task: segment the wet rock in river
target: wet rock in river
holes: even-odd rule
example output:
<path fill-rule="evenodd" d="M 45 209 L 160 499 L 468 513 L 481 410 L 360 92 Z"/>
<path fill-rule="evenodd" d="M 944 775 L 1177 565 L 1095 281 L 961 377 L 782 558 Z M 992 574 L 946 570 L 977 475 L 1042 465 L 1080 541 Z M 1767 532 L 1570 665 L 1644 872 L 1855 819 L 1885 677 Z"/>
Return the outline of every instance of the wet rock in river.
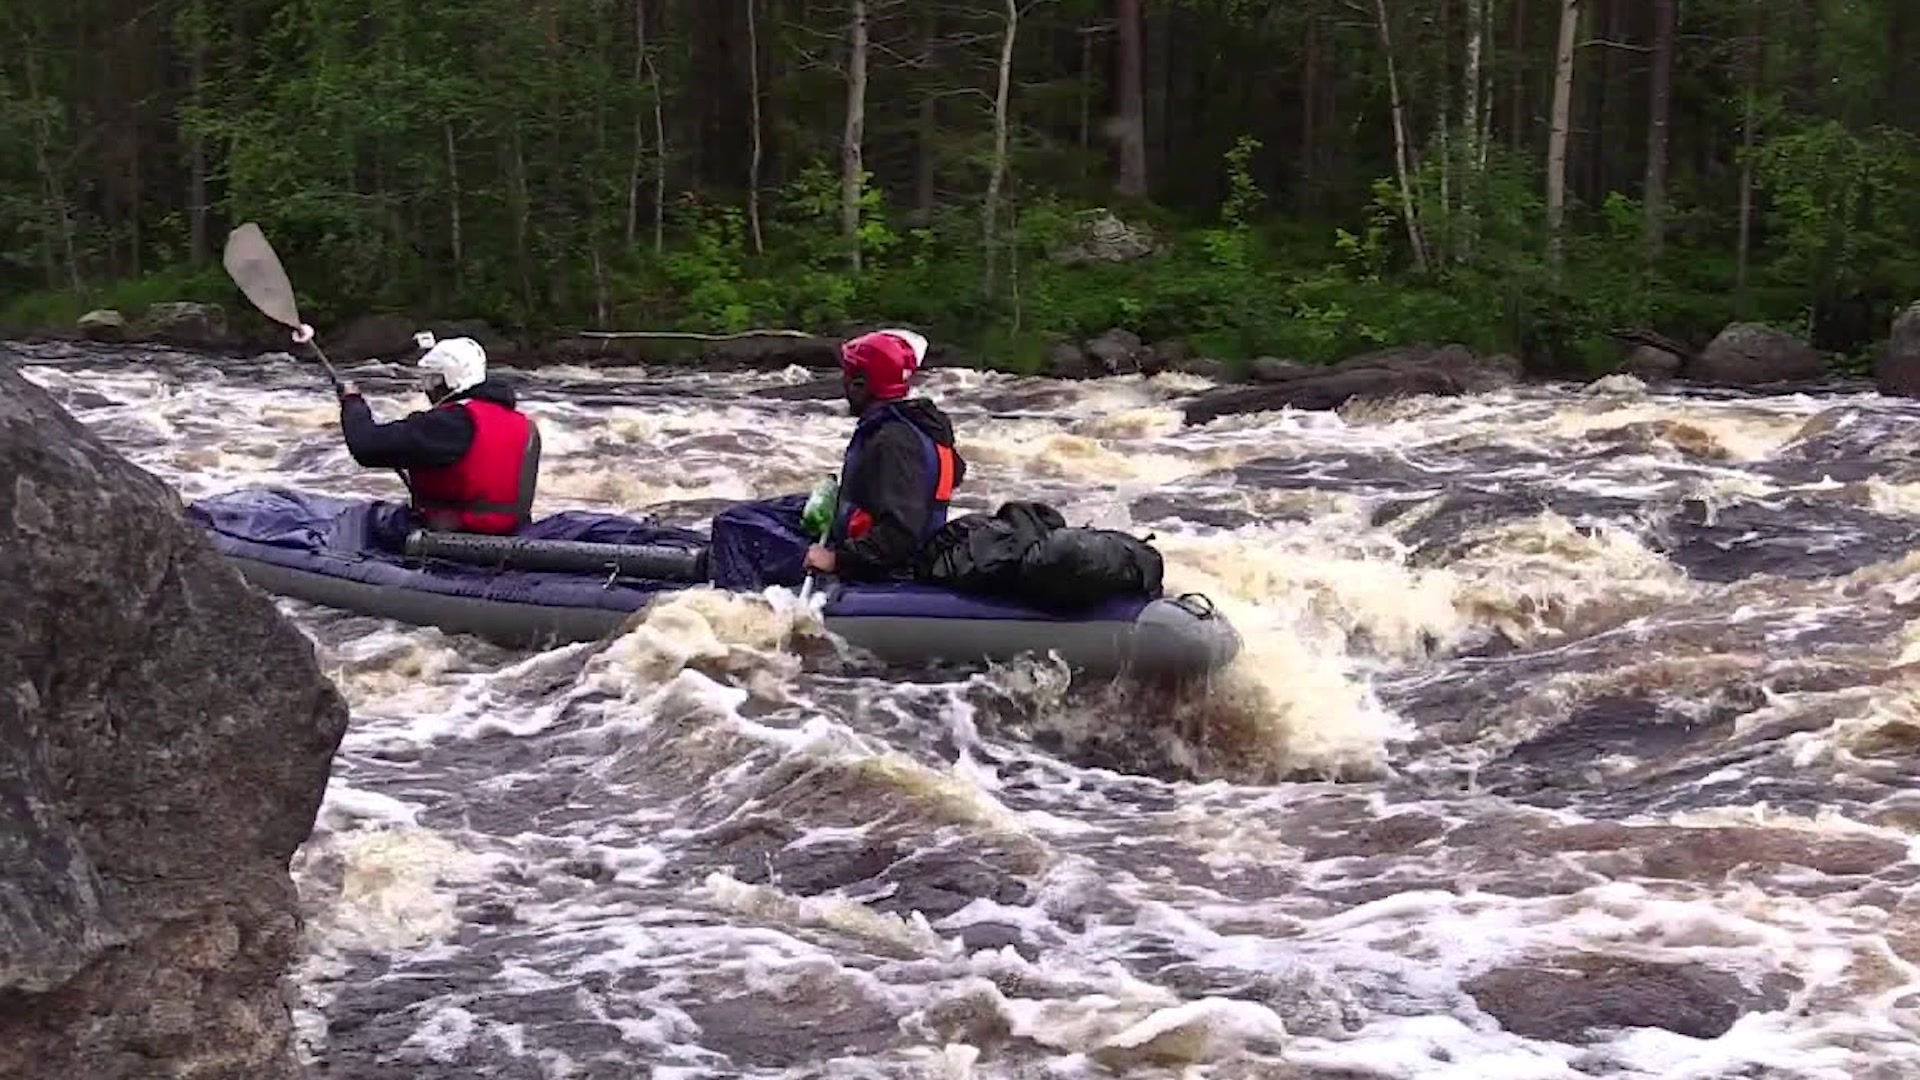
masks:
<path fill-rule="evenodd" d="M 0 1075 L 109 1078 L 169 1075 L 262 1080 L 298 1074 L 289 1052 L 291 1024 L 280 984 L 298 944 L 298 920 L 287 860 L 311 830 L 347 716 L 343 701 L 318 670 L 310 643 L 182 522 L 178 497 L 159 480 L 126 462 L 9 367 L 0 368 L 0 594 L 0 842 Z"/>
<path fill-rule="evenodd" d="M 1772 975 L 1759 989 L 1749 989 L 1734 975 L 1698 964 L 1669 964 L 1594 955 L 1574 955 L 1497 969 L 1466 982 L 1465 988 L 1481 1009 L 1498 1020 L 1503 1028 L 1522 1037 L 1577 1044 L 1621 1028 L 1654 1027 L 1705 1040 L 1721 1036 L 1745 1013 L 1783 1008 L 1796 980 Z"/>
<path fill-rule="evenodd" d="M 878 880 L 893 887 L 891 894 L 871 901 L 875 908 L 903 915 L 916 911 L 933 921 L 957 912 L 978 898 L 1005 904 L 1026 903 L 1031 891 L 1012 868 L 997 864 L 1014 861 L 983 850 L 980 858 L 960 851 L 941 850 L 917 853 L 890 866 Z"/>
<path fill-rule="evenodd" d="M 772 400 L 795 401 L 830 401 L 842 398 L 846 392 L 843 383 L 838 374 L 801 382 L 762 388 L 753 391 L 753 396 Z"/>
<path fill-rule="evenodd" d="M 1480 358 L 1459 344 L 1441 347 L 1415 346 L 1362 354 L 1315 373 L 1285 378 L 1267 385 L 1224 389 L 1203 394 L 1188 403 L 1183 411 L 1187 424 L 1202 424 L 1221 416 L 1283 409 L 1332 410 L 1354 399 L 1375 399 L 1423 395 L 1452 395 L 1486 392 L 1514 384 L 1521 375 L 1519 363 L 1508 357 Z"/>

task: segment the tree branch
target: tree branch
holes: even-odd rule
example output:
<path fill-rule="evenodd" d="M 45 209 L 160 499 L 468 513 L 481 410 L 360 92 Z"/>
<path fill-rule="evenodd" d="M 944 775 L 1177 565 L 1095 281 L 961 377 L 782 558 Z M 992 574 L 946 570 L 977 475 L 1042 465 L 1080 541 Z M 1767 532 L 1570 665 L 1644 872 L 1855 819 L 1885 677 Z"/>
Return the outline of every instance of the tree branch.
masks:
<path fill-rule="evenodd" d="M 820 336 L 808 332 L 791 329 L 769 328 L 750 330 L 726 334 L 712 334 L 689 332 L 643 331 L 578 331 L 572 336 L 593 339 L 646 339 L 691 340 L 717 342 L 769 337 L 815 340 Z"/>

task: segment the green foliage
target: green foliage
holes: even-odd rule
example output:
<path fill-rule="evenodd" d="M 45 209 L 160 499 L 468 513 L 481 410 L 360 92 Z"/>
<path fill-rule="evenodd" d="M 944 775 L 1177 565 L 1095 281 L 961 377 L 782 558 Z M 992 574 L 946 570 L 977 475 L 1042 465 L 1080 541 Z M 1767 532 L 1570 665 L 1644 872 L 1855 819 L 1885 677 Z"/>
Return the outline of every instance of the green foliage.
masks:
<path fill-rule="evenodd" d="M 1801 282 L 1811 300 L 1842 295 L 1878 283 L 1891 284 L 1907 295 L 1920 288 L 1920 142 L 1905 132 L 1877 127 L 1857 134 L 1835 121 L 1826 121 L 1770 139 L 1759 149 L 1755 169 L 1770 200 L 1769 224 L 1779 237 L 1781 253 L 1770 268 L 1777 279 Z"/>
<path fill-rule="evenodd" d="M 217 266 L 195 268 L 177 265 L 80 294 L 67 291 L 47 290 L 19 295 L 0 305 L 0 331 L 31 332 L 50 328 L 69 328 L 87 311 L 102 308 L 119 310 L 130 321 L 138 319 L 152 303 L 186 301 L 221 304 L 234 314 L 234 288 Z"/>
<path fill-rule="evenodd" d="M 1564 265 L 1547 266 L 1540 131 L 1556 12 L 1540 5 L 1504 12 L 1527 52 L 1496 48 L 1488 74 L 1495 128 L 1483 162 L 1460 122 L 1463 28 L 1434 0 L 1388 5 L 1415 166 L 1411 182 L 1433 265 L 1416 269 L 1400 194 L 1379 28 L 1328 3 L 1196 0 L 1147 5 L 1162 71 L 1205 70 L 1206 78 L 1148 80 L 1151 199 L 1120 216 L 1155 233 L 1159 251 L 1135 262 L 1064 267 L 1049 255 L 1111 201 L 1112 5 L 1104 0 L 1025 5 L 1012 58 L 1011 127 L 992 297 L 983 296 L 982 199 L 992 158 L 992 85 L 1005 29 L 999 7 L 902 0 L 874 18 L 857 236 L 843 235 L 839 141 L 846 103 L 844 6 L 759 4 L 759 54 L 746 57 L 742 7 L 692 0 L 408 3 L 403 0 L 100 0 L 88 5 L 30 4 L 0 25 L 0 177 L 0 288 L 12 323 L 58 324 L 110 302 L 133 314 L 152 299 L 238 300 L 211 260 L 227 227 L 258 220 L 286 260 L 317 325 L 373 309 L 487 319 L 509 328 L 835 329 L 886 320 L 914 324 L 1002 365 L 1035 369 L 1050 343 L 1123 327 L 1237 362 L 1267 353 L 1315 361 L 1402 342 L 1452 340 L 1574 366 L 1603 367 L 1619 354 L 1605 332 L 1639 325 L 1700 342 L 1737 314 L 1804 328 L 1822 306 L 1859 293 L 1885 303 L 1920 295 L 1920 136 L 1900 48 L 1913 16 L 1898 0 L 1706 0 L 1684 6 L 1676 59 L 1665 257 L 1648 266 L 1642 237 L 1643 73 L 1611 52 L 1580 65 Z M 749 61 L 761 87 L 760 242 L 747 215 Z M 1748 266 L 1737 266 L 1742 133 L 1752 111 L 1755 218 Z M 152 271 L 194 261 L 190 154 L 203 149 L 209 246 L 199 271 Z"/>

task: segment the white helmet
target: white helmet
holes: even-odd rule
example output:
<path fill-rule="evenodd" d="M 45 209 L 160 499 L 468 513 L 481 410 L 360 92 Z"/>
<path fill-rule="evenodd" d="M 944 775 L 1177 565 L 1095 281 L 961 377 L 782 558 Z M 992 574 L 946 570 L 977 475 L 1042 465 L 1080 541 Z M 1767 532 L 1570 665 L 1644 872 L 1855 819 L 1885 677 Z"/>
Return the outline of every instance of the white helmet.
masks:
<path fill-rule="evenodd" d="M 430 377 L 436 377 L 444 383 L 449 394 L 456 394 L 468 390 L 486 380 L 486 352 L 476 340 L 464 337 L 434 342 L 429 331 L 416 336 L 416 341 L 431 346 L 418 362 L 417 366 Z"/>
<path fill-rule="evenodd" d="M 923 366 L 929 347 L 929 340 L 922 335 L 912 330 L 895 328 L 879 331 L 900 338 L 908 343 L 913 353 L 916 368 Z"/>

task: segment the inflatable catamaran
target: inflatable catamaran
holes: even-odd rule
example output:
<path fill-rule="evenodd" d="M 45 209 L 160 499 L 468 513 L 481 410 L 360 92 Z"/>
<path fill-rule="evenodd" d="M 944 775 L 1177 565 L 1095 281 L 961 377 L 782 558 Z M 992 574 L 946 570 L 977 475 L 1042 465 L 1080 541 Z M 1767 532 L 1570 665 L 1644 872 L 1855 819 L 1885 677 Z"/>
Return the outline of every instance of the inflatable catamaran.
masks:
<path fill-rule="evenodd" d="M 708 536 L 630 518 L 571 510 L 539 520 L 511 537 L 425 532 L 405 527 L 402 507 L 268 487 L 236 491 L 191 503 L 186 512 L 214 545 L 263 591 L 347 611 L 471 635 L 519 649 L 607 638 L 664 594 L 711 586 Z M 1069 612 L 922 583 L 859 584 L 821 581 L 825 627 L 850 645 L 891 666 L 967 665 L 1054 653 L 1082 677 L 1192 679 L 1217 671 L 1238 655 L 1240 636 L 1203 596 L 1125 596 Z"/>

